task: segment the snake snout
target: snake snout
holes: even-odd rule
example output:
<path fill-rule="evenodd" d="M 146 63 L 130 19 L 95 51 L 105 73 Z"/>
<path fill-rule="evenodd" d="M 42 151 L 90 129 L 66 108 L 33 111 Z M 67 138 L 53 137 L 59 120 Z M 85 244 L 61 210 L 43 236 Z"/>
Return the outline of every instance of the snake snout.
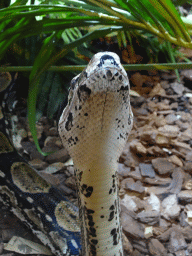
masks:
<path fill-rule="evenodd" d="M 107 78 L 109 79 L 113 78 L 111 77 L 113 76 L 111 71 L 109 70 L 107 70 L 106 73 Z"/>

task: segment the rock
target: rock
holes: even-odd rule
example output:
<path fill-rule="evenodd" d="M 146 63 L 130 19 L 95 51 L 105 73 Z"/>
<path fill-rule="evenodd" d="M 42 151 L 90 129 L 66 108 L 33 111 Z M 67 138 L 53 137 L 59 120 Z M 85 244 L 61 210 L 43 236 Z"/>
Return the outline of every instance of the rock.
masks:
<path fill-rule="evenodd" d="M 173 155 L 169 157 L 168 161 L 169 161 L 174 164 L 178 166 L 183 167 L 183 162 L 175 155 Z"/>
<path fill-rule="evenodd" d="M 149 199 L 148 197 L 147 202 L 150 206 L 150 210 L 158 212 L 160 212 L 160 201 L 159 199 L 155 194 L 151 193 Z"/>
<path fill-rule="evenodd" d="M 157 128 L 159 129 L 157 130 L 164 135 L 170 137 L 170 138 L 174 138 L 178 136 L 179 132 L 179 130 L 178 126 L 174 125 L 166 125 L 162 127 Z"/>
<path fill-rule="evenodd" d="M 181 75 L 183 75 L 185 79 L 186 79 L 191 82 L 192 82 L 192 70 L 188 70 L 186 69 L 181 71 Z M 190 57 L 190 55 L 187 56 Z"/>
<path fill-rule="evenodd" d="M 178 194 L 181 190 L 183 182 L 183 177 L 184 177 L 182 169 L 178 167 L 179 168 L 175 168 L 172 174 L 172 178 L 173 178 L 171 183 L 168 189 L 169 191 L 169 193 Z"/>
<path fill-rule="evenodd" d="M 137 205 L 131 196 L 130 196 L 126 194 L 125 194 L 123 199 L 121 201 L 121 205 L 124 205 L 125 208 L 131 211 L 132 211 L 136 212 L 138 209 Z"/>
<path fill-rule="evenodd" d="M 157 146 L 154 146 L 147 148 L 147 153 L 152 156 L 156 156 L 154 157 L 165 155 L 165 152 L 161 149 L 159 149 L 161 148 Z"/>
<path fill-rule="evenodd" d="M 187 161 L 191 161 L 192 159 L 192 151 L 189 151 L 186 156 L 185 159 Z"/>
<path fill-rule="evenodd" d="M 143 144 L 138 141 L 132 141 L 130 144 L 130 148 L 135 154 L 146 155 L 147 151 L 147 150 L 143 145 Z"/>
<path fill-rule="evenodd" d="M 177 116 L 178 114 L 180 116 L 180 120 L 183 122 L 187 122 L 191 121 L 191 114 L 184 111 L 179 111 L 181 112 L 177 112 Z"/>
<path fill-rule="evenodd" d="M 141 182 L 140 181 L 136 181 L 136 183 L 132 178 L 128 178 L 124 180 L 125 188 L 126 189 L 140 193 L 143 193 L 145 190 Z"/>
<path fill-rule="evenodd" d="M 174 111 L 170 109 L 171 110 L 166 110 L 158 111 L 157 113 L 160 115 L 167 115 L 173 113 L 174 113 Z M 171 107 L 171 106 L 170 105 L 170 107 Z"/>
<path fill-rule="evenodd" d="M 140 136 L 140 140 L 148 143 L 149 144 L 154 144 L 156 140 L 157 132 L 156 130 L 151 130 L 153 131 L 143 131 Z"/>
<path fill-rule="evenodd" d="M 178 108 L 178 102 L 173 102 L 170 106 L 171 109 L 177 110 Z"/>
<path fill-rule="evenodd" d="M 58 150 L 59 151 L 52 153 L 54 154 L 49 155 L 46 157 L 46 161 L 49 163 L 61 162 L 65 162 L 68 158 L 69 160 L 69 156 L 67 150 L 65 148 Z"/>
<path fill-rule="evenodd" d="M 142 178 L 139 168 L 140 167 L 135 167 L 135 171 L 131 171 L 129 174 L 129 177 L 131 177 L 138 180 L 141 180 Z"/>
<path fill-rule="evenodd" d="M 58 136 L 58 131 L 57 127 L 51 127 L 48 132 L 48 136 Z"/>
<path fill-rule="evenodd" d="M 127 177 L 128 176 L 130 171 L 131 171 L 131 168 L 129 167 L 127 167 L 123 164 L 119 163 L 118 166 L 118 174 L 123 177 Z"/>
<path fill-rule="evenodd" d="M 189 244 L 188 245 L 188 252 L 192 254 L 192 243 L 191 243 Z"/>
<path fill-rule="evenodd" d="M 188 190 L 192 190 L 192 179 L 187 180 L 184 184 L 184 188 Z"/>
<path fill-rule="evenodd" d="M 180 202 L 185 204 L 190 203 L 192 203 L 192 190 L 183 190 L 178 194 L 178 198 Z"/>
<path fill-rule="evenodd" d="M 167 123 L 166 119 L 163 117 L 156 117 L 155 121 L 155 125 L 158 127 L 165 126 Z"/>
<path fill-rule="evenodd" d="M 131 255 L 132 256 L 143 256 L 143 254 L 136 249 L 135 249 Z"/>
<path fill-rule="evenodd" d="M 165 230 L 163 231 L 164 233 L 166 229 L 167 231 L 168 226 L 169 228 L 171 224 L 169 224 L 171 223 L 162 218 L 161 217 L 159 223 L 159 227 L 161 230 Z"/>
<path fill-rule="evenodd" d="M 172 231 L 173 228 L 169 228 L 169 229 L 162 233 L 161 235 L 157 236 L 157 240 L 158 239 L 163 242 L 165 242 L 169 241 L 170 235 Z"/>
<path fill-rule="evenodd" d="M 158 159 L 153 159 L 152 162 L 152 164 L 154 168 L 157 172 L 158 174 L 162 175 L 172 173 L 175 167 L 173 164 L 168 161 L 168 159 L 164 158 L 156 158 Z"/>
<path fill-rule="evenodd" d="M 180 225 L 183 227 L 185 227 L 189 225 L 187 221 L 187 216 L 186 212 L 182 211 L 181 212 L 179 217 Z"/>
<path fill-rule="evenodd" d="M 157 175 L 156 174 L 155 178 L 145 178 L 144 181 L 146 183 L 153 185 L 165 186 L 169 186 L 172 181 L 172 179 L 170 178 L 162 178 Z"/>
<path fill-rule="evenodd" d="M 160 213 L 157 211 L 143 211 L 137 214 L 137 219 L 141 222 L 145 223 L 149 225 L 154 225 L 158 223 L 160 218 Z"/>
<path fill-rule="evenodd" d="M 40 159 L 34 159 L 30 161 L 29 160 L 29 164 L 33 166 L 33 168 L 38 169 L 36 170 L 41 170 L 45 169 L 48 165 L 48 164 Z"/>
<path fill-rule="evenodd" d="M 147 239 L 153 236 L 153 226 L 146 226 L 145 229 L 144 235 L 146 239 Z"/>
<path fill-rule="evenodd" d="M 155 141 L 156 144 L 160 146 L 165 146 L 169 145 L 169 138 L 168 137 L 161 134 L 157 134 Z"/>
<path fill-rule="evenodd" d="M 150 97 L 158 96 L 156 95 L 162 96 L 166 95 L 165 91 L 162 87 L 160 83 L 157 83 L 153 88 L 149 94 Z"/>
<path fill-rule="evenodd" d="M 146 104 L 146 99 L 144 97 L 140 96 L 141 97 L 134 97 L 133 101 L 131 97 L 130 102 L 131 100 L 131 106 L 135 107 L 133 108 L 137 108 L 141 107 L 145 102 Z"/>
<path fill-rule="evenodd" d="M 168 103 L 163 102 L 159 102 L 156 104 L 156 108 L 157 107 L 159 111 L 165 111 L 170 110 L 170 105 L 166 104 Z"/>
<path fill-rule="evenodd" d="M 177 148 L 181 151 L 183 151 L 186 155 L 190 150 L 191 152 L 191 148 L 189 144 L 177 141 L 178 140 L 171 140 L 171 144 L 170 142 L 171 145 L 176 147 Z"/>
<path fill-rule="evenodd" d="M 122 236 L 123 242 L 123 247 L 126 253 L 131 254 L 133 252 L 133 248 L 132 245 L 128 239 L 123 232 Z"/>
<path fill-rule="evenodd" d="M 54 147 L 59 145 L 63 145 L 61 143 L 61 141 L 58 137 L 54 136 L 48 136 L 45 140 L 44 145 L 45 147 L 49 146 L 50 147 Z"/>
<path fill-rule="evenodd" d="M 177 82 L 173 82 L 175 83 L 171 83 L 170 85 L 174 92 L 179 95 L 182 95 L 184 90 L 184 86 L 181 84 Z"/>
<path fill-rule="evenodd" d="M 162 216 L 166 219 L 168 220 L 177 218 L 179 215 L 181 209 L 179 205 L 178 206 L 177 198 L 175 194 L 171 195 L 165 198 L 162 202 L 162 207 L 161 216 Z"/>
<path fill-rule="evenodd" d="M 147 164 L 141 163 L 140 165 L 139 163 L 140 172 L 141 170 L 141 175 L 144 177 L 154 178 L 155 176 L 155 172 L 151 164 Z"/>
<path fill-rule="evenodd" d="M 186 160 L 185 165 L 184 165 L 184 171 L 185 171 L 191 174 L 192 174 L 192 161 L 189 161 L 187 162 Z M 191 156 L 192 157 L 192 156 Z M 192 158 L 191 159 L 192 159 Z"/>
<path fill-rule="evenodd" d="M 176 228 L 172 228 L 170 235 L 170 239 L 168 247 L 170 252 L 173 253 L 174 253 L 180 250 L 185 249 L 187 248 L 187 244 L 183 236 L 183 235 L 179 229 L 175 227 Z"/>
<path fill-rule="evenodd" d="M 150 255 L 157 256 L 163 256 L 167 255 L 167 251 L 162 243 L 157 239 L 153 239 L 155 238 L 151 239 L 148 245 L 149 249 L 149 252 L 152 254 Z"/>
<path fill-rule="evenodd" d="M 168 125 L 173 125 L 178 119 L 178 117 L 174 114 L 170 114 L 166 116 L 165 119 Z"/>
<path fill-rule="evenodd" d="M 149 253 L 147 246 L 145 242 L 141 240 L 138 240 L 134 239 L 132 245 L 133 243 L 133 248 L 137 249 L 139 251 L 145 255 Z"/>
<path fill-rule="evenodd" d="M 145 108 L 140 108 L 134 111 L 134 115 L 135 115 L 135 111 L 137 115 L 140 116 L 140 115 L 143 116 L 148 116 L 149 114 L 148 110 Z"/>
<path fill-rule="evenodd" d="M 176 252 L 175 251 L 175 256 L 183 256 L 190 255 L 185 251 L 187 250 L 180 250 Z M 187 253 L 187 254 L 186 255 L 186 253 Z"/>
<path fill-rule="evenodd" d="M 22 141 L 21 143 L 22 147 L 30 156 L 30 158 L 31 160 L 39 158 L 38 159 L 44 160 L 46 158 L 40 153 L 39 153 L 34 142 L 26 141 Z"/>
<path fill-rule="evenodd" d="M 192 129 L 191 128 L 187 128 L 184 132 L 181 133 L 180 138 L 181 140 L 186 141 L 190 141 L 192 137 Z"/>
<path fill-rule="evenodd" d="M 64 163 L 58 162 L 59 163 L 54 163 L 48 166 L 44 171 L 45 173 L 49 173 L 50 174 L 55 173 L 61 170 L 65 167 Z"/>
<path fill-rule="evenodd" d="M 122 206 L 121 219 L 123 230 L 130 236 L 136 239 L 144 239 L 144 229 L 142 225 L 133 219 L 130 215 L 126 213 L 126 209 Z"/>
<path fill-rule="evenodd" d="M 186 240 L 191 242 L 192 240 L 192 227 L 190 226 L 188 226 L 186 227 L 181 230 L 183 235 Z"/>

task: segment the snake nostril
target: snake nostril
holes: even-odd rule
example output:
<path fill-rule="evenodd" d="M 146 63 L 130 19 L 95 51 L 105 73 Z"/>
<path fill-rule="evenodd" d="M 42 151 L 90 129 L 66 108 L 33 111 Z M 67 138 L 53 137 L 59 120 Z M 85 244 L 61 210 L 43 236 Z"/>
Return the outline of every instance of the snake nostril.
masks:
<path fill-rule="evenodd" d="M 111 79 L 112 77 L 112 72 L 109 70 L 107 70 L 106 75 L 108 79 Z"/>

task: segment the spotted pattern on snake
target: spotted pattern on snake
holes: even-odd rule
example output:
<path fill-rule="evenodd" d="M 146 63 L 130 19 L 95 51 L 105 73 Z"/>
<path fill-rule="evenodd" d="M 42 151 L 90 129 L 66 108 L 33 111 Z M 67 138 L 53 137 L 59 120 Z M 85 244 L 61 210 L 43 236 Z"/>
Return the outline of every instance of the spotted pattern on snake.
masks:
<path fill-rule="evenodd" d="M 6 79 L 11 77 L 6 73 L 0 74 L 0 99 L 3 100 L 0 110 L 0 201 L 8 207 L 20 220 L 28 225 L 36 236 L 47 246 L 51 249 L 52 253 L 59 256 L 66 255 L 64 256 L 80 255 L 81 246 L 80 241 L 80 231 L 78 217 L 78 209 L 63 196 L 60 192 L 41 177 L 36 170 L 29 165 L 18 153 L 15 149 L 8 135 L 7 124 L 4 113 L 7 111 L 8 107 L 7 100 L 10 100 L 9 95 L 14 86 Z"/>
<path fill-rule="evenodd" d="M 82 256 L 123 256 L 122 235 L 122 228 L 120 220 L 120 210 L 118 192 L 118 179 L 117 174 L 118 160 L 132 128 L 133 116 L 130 105 L 129 90 L 129 81 L 126 73 L 120 62 L 119 58 L 115 53 L 109 52 L 95 54 L 84 71 L 73 79 L 71 83 L 71 87 L 68 98 L 68 103 L 63 112 L 60 118 L 59 125 L 59 133 L 63 143 L 64 147 L 66 147 L 74 162 L 77 184 L 82 241 Z"/>

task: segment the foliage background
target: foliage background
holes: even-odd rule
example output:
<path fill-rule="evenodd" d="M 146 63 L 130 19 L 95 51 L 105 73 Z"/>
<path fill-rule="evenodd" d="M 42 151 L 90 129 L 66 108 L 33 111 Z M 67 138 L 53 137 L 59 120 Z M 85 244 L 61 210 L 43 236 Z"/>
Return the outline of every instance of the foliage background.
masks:
<path fill-rule="evenodd" d="M 3 0 L 0 4 L 0 49 L 1 65 L 8 65 L 7 69 L 11 66 L 32 66 L 32 71 L 22 75 L 29 79 L 28 98 L 28 117 L 31 130 L 35 142 L 40 152 L 36 132 L 35 120 L 45 113 L 50 119 L 54 116 L 60 104 L 67 92 L 67 87 L 72 77 L 78 73 L 75 65 L 79 65 L 86 64 L 93 54 L 101 50 L 95 42 L 102 44 L 103 38 L 105 38 L 104 43 L 108 42 L 107 50 L 111 50 L 111 42 L 119 46 L 114 49 L 121 56 L 125 63 L 141 63 L 145 69 L 145 63 L 153 63 L 168 62 L 175 63 L 178 57 L 182 60 L 189 62 L 190 61 L 179 53 L 178 48 L 183 47 L 192 48 L 191 36 L 192 32 L 192 20 L 190 15 L 190 7 L 191 1 L 177 0 L 89 0 L 80 1 L 66 0 L 23 0 L 9 1 Z M 73 71 L 59 73 L 55 71 L 45 71 L 54 64 L 58 66 L 62 66 L 63 72 L 68 65 L 74 65 Z M 136 50 L 138 44 L 142 53 L 143 59 L 139 59 Z M 187 6 L 189 10 L 186 15 L 180 6 L 184 4 Z M 99 41 L 92 41 L 99 38 Z"/>

